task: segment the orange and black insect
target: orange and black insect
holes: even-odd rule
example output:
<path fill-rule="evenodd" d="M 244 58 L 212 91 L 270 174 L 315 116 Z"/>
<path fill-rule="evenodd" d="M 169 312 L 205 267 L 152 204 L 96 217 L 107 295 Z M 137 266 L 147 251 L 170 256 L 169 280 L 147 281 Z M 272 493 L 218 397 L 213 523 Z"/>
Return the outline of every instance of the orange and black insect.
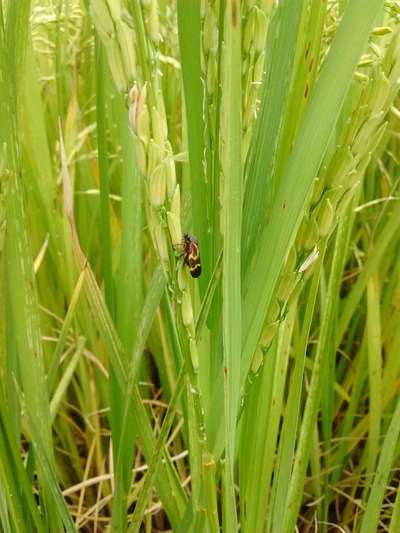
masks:
<path fill-rule="evenodd" d="M 198 242 L 194 236 L 190 234 L 185 234 L 183 242 L 184 256 L 184 263 L 189 267 L 190 273 L 193 278 L 196 278 L 200 276 L 202 270 L 201 265 Z"/>

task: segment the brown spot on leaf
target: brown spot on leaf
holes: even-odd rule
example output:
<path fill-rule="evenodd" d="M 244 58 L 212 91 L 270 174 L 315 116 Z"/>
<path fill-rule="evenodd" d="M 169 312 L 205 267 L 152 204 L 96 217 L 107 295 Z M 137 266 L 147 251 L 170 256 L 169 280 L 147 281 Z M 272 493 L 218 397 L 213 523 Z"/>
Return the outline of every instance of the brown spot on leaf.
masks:
<path fill-rule="evenodd" d="M 304 98 L 307 99 L 309 91 L 309 87 L 308 84 L 307 84 L 304 91 Z"/>
<path fill-rule="evenodd" d="M 231 0 L 232 4 L 232 24 L 234 28 L 237 26 L 237 5 L 236 0 Z"/>
<path fill-rule="evenodd" d="M 311 72 L 313 68 L 313 65 L 314 59 L 312 58 L 309 64 L 308 71 L 309 72 Z"/>
<path fill-rule="evenodd" d="M 310 43 L 308 43 L 305 50 L 305 58 L 307 59 L 310 49 Z"/>
<path fill-rule="evenodd" d="M 283 210 L 286 210 L 287 206 L 287 201 L 286 200 L 284 201 L 282 206 Z"/>

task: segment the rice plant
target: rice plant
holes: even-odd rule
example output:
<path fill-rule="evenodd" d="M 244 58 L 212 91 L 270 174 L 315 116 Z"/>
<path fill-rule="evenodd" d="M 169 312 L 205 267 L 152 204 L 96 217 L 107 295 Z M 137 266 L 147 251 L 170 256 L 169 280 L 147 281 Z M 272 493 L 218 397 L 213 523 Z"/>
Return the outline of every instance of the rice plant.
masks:
<path fill-rule="evenodd" d="M 276 533 L 307 532 L 400 532 L 400 209 L 400 1 L 394 0 L 87 0 L 0 0 L 0 263 L 0 532 L 136 532 L 143 531 Z"/>

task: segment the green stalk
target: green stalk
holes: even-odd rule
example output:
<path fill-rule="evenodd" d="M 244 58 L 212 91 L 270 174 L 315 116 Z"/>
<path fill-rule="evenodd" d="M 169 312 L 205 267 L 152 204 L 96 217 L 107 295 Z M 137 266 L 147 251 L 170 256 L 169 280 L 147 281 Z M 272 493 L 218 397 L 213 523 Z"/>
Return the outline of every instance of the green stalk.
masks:
<path fill-rule="evenodd" d="M 370 275 L 378 269 L 381 261 L 386 251 L 394 236 L 398 234 L 400 223 L 400 216 L 395 212 L 388 218 L 376 241 L 373 254 L 371 254 L 365 263 L 355 285 L 343 304 L 341 313 L 337 329 L 336 342 L 337 346 L 342 339 L 352 317 L 365 291 Z"/>
<path fill-rule="evenodd" d="M 7 506 L 7 513 L 16 531 L 28 531 L 29 527 L 35 527 L 38 532 L 45 532 L 45 526 L 42 520 L 32 493 L 31 482 L 19 454 L 19 449 L 15 447 L 14 440 L 13 429 L 11 425 L 6 402 L 2 391 L 0 391 L 1 412 L 0 425 L 0 467 L 2 488 L 4 489 Z M 29 515 L 26 514 L 28 509 Z"/>
<path fill-rule="evenodd" d="M 222 107 L 222 118 L 224 147 L 221 158 L 224 178 L 223 219 L 223 228 L 224 244 L 222 290 L 223 302 L 222 311 L 224 371 L 224 429 L 225 459 L 223 477 L 223 510 L 224 530 L 229 531 L 237 531 L 236 502 L 234 480 L 235 444 L 236 440 L 236 420 L 239 406 L 240 392 L 240 360 L 242 339 L 241 322 L 241 251 L 240 242 L 242 210 L 242 185 L 241 116 L 240 112 L 241 104 L 241 12 L 240 3 L 236 0 L 226 0 L 225 17 Z"/>
<path fill-rule="evenodd" d="M 338 284 L 340 280 L 341 268 L 341 232 L 339 232 L 336 239 L 332 268 L 330 275 L 328 289 L 324 307 L 322 311 L 321 326 L 315 358 L 313 364 L 313 368 L 299 436 L 292 476 L 289 487 L 287 498 L 287 508 L 283 523 L 282 531 L 286 533 L 292 532 L 295 527 L 297 516 L 300 508 L 306 472 L 309 459 L 313 433 L 317 417 L 320 399 L 321 389 L 321 369 L 323 364 L 326 347 L 329 342 L 329 332 L 332 321 L 333 303 L 333 296 Z"/>
<path fill-rule="evenodd" d="M 110 222 L 109 197 L 110 191 L 107 158 L 107 141 L 106 136 L 107 126 L 105 108 L 106 110 L 105 85 L 105 74 L 106 64 L 104 58 L 103 46 L 97 37 L 95 38 L 96 47 L 96 107 L 97 129 L 98 156 L 100 180 L 100 225 L 101 247 L 103 262 L 103 274 L 105 293 L 105 300 L 112 316 L 114 316 L 114 298 L 112 264 L 112 248 Z"/>
<path fill-rule="evenodd" d="M 273 485 L 271 518 L 267 525 L 270 531 L 274 531 L 279 528 L 286 510 L 287 494 L 287 488 L 290 482 L 291 470 L 293 462 L 301 405 L 301 396 L 303 385 L 305 361 L 311 325 L 315 307 L 321 271 L 326 251 L 325 247 L 320 253 L 308 293 L 300 338 L 295 355 L 295 364 L 290 383 L 289 394 L 281 430 L 276 469 L 277 475 Z"/>
<path fill-rule="evenodd" d="M 141 491 L 140 495 L 136 504 L 132 519 L 131 524 L 128 530 L 129 533 L 138 533 L 140 528 L 141 521 L 144 515 L 146 505 L 151 495 L 151 490 L 157 470 L 159 467 L 162 456 L 162 452 L 167 440 L 175 415 L 175 409 L 184 385 L 185 369 L 183 365 L 177 379 L 175 389 L 168 405 L 168 409 L 164 419 L 153 456 L 148 468 L 145 481 Z"/>
<path fill-rule="evenodd" d="M 121 237 L 121 245 L 120 258 L 116 275 L 116 317 L 117 329 L 127 353 L 131 353 L 143 303 L 143 191 L 142 178 L 137 167 L 125 106 L 122 97 L 117 96 L 116 109 L 118 131 L 121 139 L 123 162 L 122 176 Z"/>
<path fill-rule="evenodd" d="M 127 386 L 122 396 L 122 415 L 118 421 L 120 429 L 118 447 L 115 453 L 116 460 L 115 469 L 115 489 L 113 507 L 112 528 L 116 531 L 125 531 L 127 526 L 126 520 L 128 492 L 131 482 L 131 465 L 134 446 L 134 434 L 132 434 L 132 400 L 133 392 L 137 385 L 137 377 L 145 345 L 160 301 L 165 289 L 166 283 L 163 269 L 160 265 L 155 272 L 147 294 L 138 329 L 134 348 L 128 369 Z"/>
<path fill-rule="evenodd" d="M 375 471 L 378 454 L 381 431 L 382 403 L 382 355 L 381 350 L 382 342 L 381 333 L 380 304 L 380 295 L 378 274 L 374 273 L 368 281 L 367 290 L 367 341 L 368 363 L 369 387 L 369 421 L 370 423 L 368 441 L 368 446 L 367 473 L 373 474 Z"/>
<path fill-rule="evenodd" d="M 396 453 L 396 447 L 398 447 L 400 431 L 400 398 L 398 398 L 395 410 L 393 414 L 389 428 L 384 440 L 374 479 L 372 487 L 368 501 L 366 510 L 363 516 L 360 529 L 361 533 L 373 533 L 378 530 L 380 512 L 382 503 Z"/>

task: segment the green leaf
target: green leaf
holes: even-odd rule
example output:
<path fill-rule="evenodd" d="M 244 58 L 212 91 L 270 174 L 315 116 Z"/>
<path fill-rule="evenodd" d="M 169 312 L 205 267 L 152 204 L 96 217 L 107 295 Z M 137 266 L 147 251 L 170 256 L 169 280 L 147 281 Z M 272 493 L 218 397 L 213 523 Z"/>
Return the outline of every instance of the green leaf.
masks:
<path fill-rule="evenodd" d="M 242 377 L 246 375 L 259 338 L 273 291 L 283 264 L 294 240 L 314 180 L 333 133 L 356 67 L 365 46 L 374 21 L 383 6 L 383 0 L 373 0 L 366 5 L 362 0 L 350 0 L 333 41 L 327 57 L 322 66 L 319 79 L 316 84 L 297 136 L 293 151 L 285 169 L 279 188 L 272 204 L 269 219 L 258 244 L 255 259 L 254 268 L 247 270 L 243 285 L 244 298 L 243 323 L 243 354 Z M 348 36 L 352 34 L 352 47 L 348 46 Z"/>
<path fill-rule="evenodd" d="M 204 144 L 203 93 L 203 88 L 201 80 L 200 55 L 201 38 L 200 3 L 196 0 L 178 0 L 177 5 L 179 46 L 182 71 L 182 77 L 184 92 L 190 168 L 190 177 L 192 204 L 193 230 L 197 236 L 201 245 L 203 275 L 200 279 L 200 285 L 205 289 L 205 284 L 208 280 L 214 265 L 210 265 L 211 251 L 207 235 L 210 227 L 209 212 L 209 193 L 207 193 L 203 164 Z"/>

